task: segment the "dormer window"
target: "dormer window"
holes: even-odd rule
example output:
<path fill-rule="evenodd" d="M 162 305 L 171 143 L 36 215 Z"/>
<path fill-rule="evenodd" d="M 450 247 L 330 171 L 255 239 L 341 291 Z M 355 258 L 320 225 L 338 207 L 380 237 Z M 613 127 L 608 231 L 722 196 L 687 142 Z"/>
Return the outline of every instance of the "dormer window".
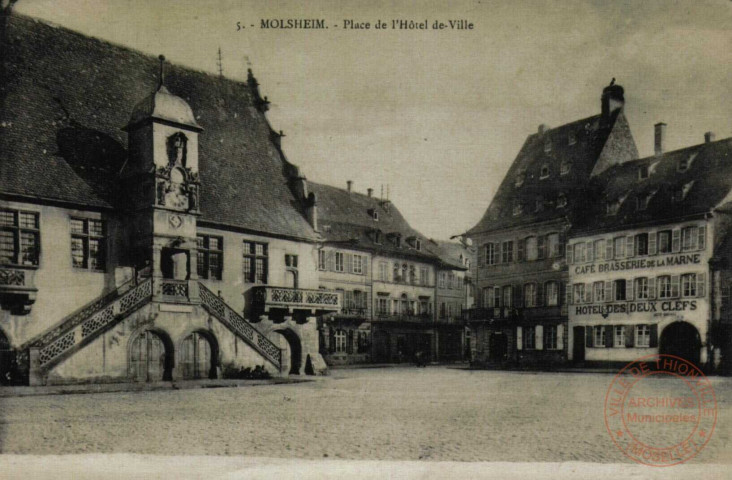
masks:
<path fill-rule="evenodd" d="M 548 164 L 543 164 L 540 171 L 540 179 L 545 179 L 549 177 L 549 168 Z"/>
<path fill-rule="evenodd" d="M 620 208 L 627 197 L 627 194 L 623 195 L 623 196 L 616 199 L 612 201 L 608 201 L 606 205 L 606 209 L 607 215 L 615 215 L 619 212 Z"/>
<path fill-rule="evenodd" d="M 415 248 L 417 251 L 421 251 L 421 242 L 418 238 L 415 242 Z"/>
<path fill-rule="evenodd" d="M 397 234 L 396 236 L 395 234 L 394 241 L 395 245 L 397 248 L 401 248 L 401 235 Z"/>
<path fill-rule="evenodd" d="M 649 165 L 645 164 L 647 165 L 641 165 L 638 170 L 638 177 L 640 180 L 647 179 L 649 176 Z"/>
<path fill-rule="evenodd" d="M 536 199 L 535 201 L 534 212 L 539 212 L 543 210 L 543 199 Z"/>
<path fill-rule="evenodd" d="M 679 172 L 684 172 L 688 170 L 690 168 L 692 163 L 698 154 L 698 152 L 694 152 L 693 154 L 686 158 L 682 158 L 679 162 L 677 168 Z"/>
<path fill-rule="evenodd" d="M 520 203 L 515 203 L 513 209 L 513 215 L 516 216 L 521 215 L 523 212 L 523 205 Z"/>
<path fill-rule="evenodd" d="M 368 212 L 369 216 L 375 221 L 378 221 L 379 217 L 378 215 L 378 211 L 376 211 L 376 209 L 371 208 L 373 209 L 369 209 Z"/>
<path fill-rule="evenodd" d="M 556 204 L 557 208 L 563 208 L 567 206 L 567 199 L 565 194 L 564 193 L 560 193 L 557 198 L 557 202 Z"/>
<path fill-rule="evenodd" d="M 571 167 L 571 163 L 569 161 L 563 160 L 560 165 L 560 175 L 565 175 L 569 173 Z"/>
<path fill-rule="evenodd" d="M 568 134 L 568 145 L 572 145 L 576 144 L 576 133 L 573 131 L 569 131 Z"/>
<path fill-rule="evenodd" d="M 550 139 L 546 139 L 544 142 L 544 152 L 547 153 L 551 152 L 552 148 L 552 144 Z"/>
<path fill-rule="evenodd" d="M 646 210 L 651 200 L 657 191 L 655 190 L 643 196 L 638 196 L 636 199 L 636 207 L 638 211 Z"/>
<path fill-rule="evenodd" d="M 674 195 L 674 201 L 677 202 L 683 201 L 688 195 L 693 186 L 694 182 L 695 181 L 691 181 L 681 186 L 679 189 L 677 189 Z"/>
<path fill-rule="evenodd" d="M 515 181 L 515 187 L 519 187 L 522 186 L 525 180 L 525 174 L 526 172 L 524 168 L 520 168 L 518 172 Z"/>

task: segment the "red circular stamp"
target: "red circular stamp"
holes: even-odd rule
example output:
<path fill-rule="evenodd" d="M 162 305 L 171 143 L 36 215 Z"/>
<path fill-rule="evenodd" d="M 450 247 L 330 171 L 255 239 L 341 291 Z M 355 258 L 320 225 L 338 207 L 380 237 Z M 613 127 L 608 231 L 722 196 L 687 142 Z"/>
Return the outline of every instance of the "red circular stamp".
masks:
<path fill-rule="evenodd" d="M 656 354 L 642 357 L 626 365 L 614 378 L 605 397 L 604 415 L 606 427 L 614 443 L 625 455 L 642 464 L 660 467 L 681 464 L 696 456 L 710 441 L 717 419 L 717 407 L 715 394 L 712 385 L 698 367 L 680 357 Z"/>

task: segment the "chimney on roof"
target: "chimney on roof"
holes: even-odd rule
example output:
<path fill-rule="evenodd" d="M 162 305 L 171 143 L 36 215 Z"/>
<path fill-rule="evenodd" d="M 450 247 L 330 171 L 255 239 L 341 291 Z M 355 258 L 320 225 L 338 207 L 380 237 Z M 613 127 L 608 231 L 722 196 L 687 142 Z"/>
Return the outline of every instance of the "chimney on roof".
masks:
<path fill-rule="evenodd" d="M 352 189 L 353 182 L 352 180 L 348 180 L 347 183 L 347 191 L 350 193 Z"/>
<path fill-rule="evenodd" d="M 538 127 L 538 133 L 539 135 L 543 135 L 549 128 L 546 124 L 540 124 Z"/>
<path fill-rule="evenodd" d="M 665 150 L 666 124 L 662 122 L 660 122 L 654 125 L 654 145 L 655 155 L 661 155 Z"/>
<path fill-rule="evenodd" d="M 709 131 L 704 134 L 705 142 L 706 143 L 710 143 L 715 141 L 715 133 L 710 131 Z"/>
<path fill-rule="evenodd" d="M 370 199 L 373 195 L 373 188 L 368 188 L 367 190 L 367 194 Z"/>
<path fill-rule="evenodd" d="M 603 90 L 601 98 L 601 111 L 603 120 L 608 120 L 611 114 L 624 106 L 624 90 L 622 86 L 615 84 L 615 78 L 613 78 L 610 84 L 606 87 Z"/>

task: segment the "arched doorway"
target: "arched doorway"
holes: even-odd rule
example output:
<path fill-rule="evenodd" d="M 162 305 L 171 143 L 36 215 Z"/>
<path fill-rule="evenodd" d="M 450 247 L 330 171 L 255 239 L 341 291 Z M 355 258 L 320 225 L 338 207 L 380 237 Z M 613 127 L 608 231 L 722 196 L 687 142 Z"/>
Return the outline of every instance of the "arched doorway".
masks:
<path fill-rule="evenodd" d="M 14 353 L 6 336 L 0 330 L 0 384 L 8 384 L 12 382 L 13 355 Z"/>
<path fill-rule="evenodd" d="M 299 375 L 302 364 L 302 352 L 301 341 L 296 333 L 289 329 L 283 329 L 281 330 L 276 330 L 276 332 L 283 336 L 287 341 L 283 359 L 285 368 L 289 365 L 288 374 Z"/>
<path fill-rule="evenodd" d="M 501 361 L 505 360 L 508 351 L 508 347 L 507 336 L 501 332 L 493 332 L 490 334 L 489 345 L 489 359 L 492 361 Z"/>
<path fill-rule="evenodd" d="M 130 349 L 130 367 L 132 380 L 140 382 L 169 381 L 172 380 L 173 359 L 172 354 L 173 349 L 170 341 L 166 337 L 159 333 L 151 330 L 145 330 L 133 339 Z"/>
<path fill-rule="evenodd" d="M 187 336 L 181 344 L 180 353 L 180 368 L 181 374 L 184 379 L 215 379 L 217 376 L 217 364 L 218 352 L 217 343 L 214 337 L 207 332 L 197 331 Z"/>
<path fill-rule="evenodd" d="M 373 334 L 373 361 L 377 363 L 388 362 L 390 361 L 390 341 L 389 332 L 382 330 L 376 330 Z"/>
<path fill-rule="evenodd" d="M 659 353 L 678 356 L 696 365 L 699 364 L 701 345 L 701 340 L 697 329 L 689 323 L 681 321 L 677 321 L 667 326 L 663 331 L 660 338 Z"/>

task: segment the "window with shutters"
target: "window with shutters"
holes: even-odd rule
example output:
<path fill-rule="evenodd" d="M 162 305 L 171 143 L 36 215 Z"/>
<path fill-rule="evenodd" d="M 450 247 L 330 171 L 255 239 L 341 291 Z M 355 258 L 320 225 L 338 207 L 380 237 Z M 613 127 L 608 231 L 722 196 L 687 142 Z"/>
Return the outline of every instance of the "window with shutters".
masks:
<path fill-rule="evenodd" d="M 555 306 L 559 305 L 559 292 L 558 283 L 554 281 L 550 281 L 545 284 L 545 301 L 547 306 Z"/>
<path fill-rule="evenodd" d="M 264 243 L 248 241 L 243 241 L 243 277 L 245 282 L 250 283 L 267 283 L 268 259 L 268 245 Z"/>
<path fill-rule="evenodd" d="M 485 245 L 485 259 L 486 265 L 494 265 L 499 263 L 499 244 L 493 243 L 489 243 Z"/>
<path fill-rule="evenodd" d="M 362 255 L 353 254 L 352 259 L 352 270 L 354 274 L 363 274 L 363 267 L 364 259 Z"/>
<path fill-rule="evenodd" d="M 597 348 L 604 348 L 606 344 L 606 331 L 605 326 L 593 326 L 594 341 L 593 346 Z"/>
<path fill-rule="evenodd" d="M 658 253 L 670 253 L 672 250 L 672 234 L 671 230 L 665 230 L 657 232 L 657 243 Z"/>
<path fill-rule="evenodd" d="M 381 281 L 388 281 L 388 263 L 386 262 L 381 261 L 378 265 L 378 280 Z"/>
<path fill-rule="evenodd" d="M 341 329 L 335 330 L 335 353 L 345 353 L 347 346 L 346 335 L 346 331 Z"/>
<path fill-rule="evenodd" d="M 525 253 L 527 261 L 534 261 L 538 259 L 538 250 L 537 237 L 532 236 L 525 238 Z"/>
<path fill-rule="evenodd" d="M 648 237 L 649 237 L 648 233 L 643 233 L 635 235 L 634 240 L 634 247 L 635 255 L 648 255 Z"/>
<path fill-rule="evenodd" d="M 105 226 L 102 220 L 71 218 L 71 249 L 72 263 L 74 268 L 94 270 L 105 270 L 105 251 L 106 239 Z M 33 219 L 29 219 L 28 224 L 33 225 Z"/>
<path fill-rule="evenodd" d="M 223 238 L 219 237 L 204 235 L 197 235 L 197 272 L 199 277 L 203 279 L 213 279 L 222 280 L 223 256 Z"/>
<path fill-rule="evenodd" d="M 430 285 L 429 284 L 429 271 L 427 267 L 421 267 L 420 270 L 420 277 L 421 285 L 426 286 Z"/>
<path fill-rule="evenodd" d="M 534 326 L 527 326 L 523 328 L 523 348 L 526 350 L 531 350 L 535 349 L 536 334 L 536 330 Z"/>
<path fill-rule="evenodd" d="M 409 268 L 409 280 L 411 284 L 416 285 L 417 283 L 416 268 L 414 265 L 410 265 Z"/>
<path fill-rule="evenodd" d="M 438 275 L 438 287 L 441 288 L 445 288 L 446 280 L 446 273 L 444 272 L 439 272 Z"/>
<path fill-rule="evenodd" d="M 585 291 L 585 284 L 578 283 L 573 285 L 573 293 L 574 291 L 573 300 L 573 304 L 579 304 L 584 303 L 584 299 L 586 298 Z"/>
<path fill-rule="evenodd" d="M 400 282 L 401 281 L 400 268 L 400 264 L 398 263 L 394 263 L 393 266 L 393 274 L 392 281 L 396 283 Z"/>
<path fill-rule="evenodd" d="M 622 301 L 626 300 L 626 280 L 622 279 L 614 281 L 613 285 L 614 293 L 614 300 L 618 301 Z"/>
<path fill-rule="evenodd" d="M 28 212 L 6 209 L 0 209 L 0 264 L 10 264 L 32 266 L 38 266 L 40 247 L 39 214 L 34 212 Z"/>
<path fill-rule="evenodd" d="M 482 306 L 485 308 L 490 308 L 494 307 L 494 296 L 493 287 L 485 287 L 483 289 Z"/>
<path fill-rule="evenodd" d="M 318 251 L 318 269 L 323 271 L 327 269 L 327 258 L 326 251 L 322 249 Z"/>
<path fill-rule="evenodd" d="M 344 271 L 345 261 L 345 256 L 343 252 L 335 252 L 335 259 L 334 270 L 337 272 L 342 272 Z"/>
<path fill-rule="evenodd" d="M 544 328 L 544 348 L 548 350 L 554 350 L 558 349 L 558 325 L 545 325 Z"/>
<path fill-rule="evenodd" d="M 681 234 L 681 247 L 682 251 L 686 251 L 695 250 L 698 248 L 698 239 L 699 235 L 698 231 L 698 227 L 694 226 L 690 226 L 682 229 Z"/>
<path fill-rule="evenodd" d="M 605 285 L 604 281 L 593 282 L 593 295 L 595 302 L 601 302 L 605 300 Z"/>
<path fill-rule="evenodd" d="M 586 261 L 586 244 L 583 242 L 574 244 L 574 263 L 582 263 Z"/>
<path fill-rule="evenodd" d="M 614 237 L 613 242 L 614 258 L 621 258 L 625 257 L 625 251 L 626 237 Z"/>
<path fill-rule="evenodd" d="M 288 268 L 298 269 L 298 256 L 293 254 L 285 254 L 285 266 Z"/>
<path fill-rule="evenodd" d="M 524 306 L 528 308 L 532 308 L 537 306 L 537 285 L 534 283 L 528 283 L 524 285 Z"/>
<path fill-rule="evenodd" d="M 662 299 L 665 298 L 671 298 L 672 294 L 671 281 L 671 276 L 658 276 L 657 279 L 657 283 L 658 297 Z"/>
<path fill-rule="evenodd" d="M 697 297 L 697 275 L 693 273 L 689 274 L 685 274 L 681 276 L 681 292 L 683 297 Z"/>
<path fill-rule="evenodd" d="M 634 290 L 636 299 L 641 300 L 645 300 L 650 298 L 650 295 L 648 278 L 644 277 L 641 277 L 634 279 Z"/>
<path fill-rule="evenodd" d="M 547 235 L 546 243 L 547 247 L 547 256 L 551 258 L 555 258 L 560 257 L 560 238 L 558 233 L 552 233 Z"/>
<path fill-rule="evenodd" d="M 494 296 L 493 306 L 496 307 L 500 307 L 501 305 L 501 288 L 497 286 L 493 288 Z"/>
<path fill-rule="evenodd" d="M 605 239 L 600 239 L 593 242 L 593 248 L 595 259 L 599 261 L 604 259 L 605 253 Z"/>
<path fill-rule="evenodd" d="M 625 347 L 626 340 L 625 335 L 625 326 L 614 326 L 613 329 L 614 333 L 613 338 L 613 346 L 617 348 L 620 347 Z"/>
<path fill-rule="evenodd" d="M 513 247 L 514 241 L 504 241 L 501 245 L 502 249 L 501 253 L 502 257 L 502 263 L 508 263 L 513 262 L 513 255 L 514 245 Z"/>
<path fill-rule="evenodd" d="M 388 315 L 389 311 L 389 299 L 385 297 L 381 296 L 377 299 L 377 304 L 378 314 L 383 316 Z"/>
<path fill-rule="evenodd" d="M 513 291 L 512 286 L 508 285 L 503 287 L 502 292 L 503 294 L 502 305 L 509 308 L 512 307 L 513 303 Z"/>
<path fill-rule="evenodd" d="M 649 325 L 635 325 L 635 347 L 649 347 L 651 334 Z"/>

